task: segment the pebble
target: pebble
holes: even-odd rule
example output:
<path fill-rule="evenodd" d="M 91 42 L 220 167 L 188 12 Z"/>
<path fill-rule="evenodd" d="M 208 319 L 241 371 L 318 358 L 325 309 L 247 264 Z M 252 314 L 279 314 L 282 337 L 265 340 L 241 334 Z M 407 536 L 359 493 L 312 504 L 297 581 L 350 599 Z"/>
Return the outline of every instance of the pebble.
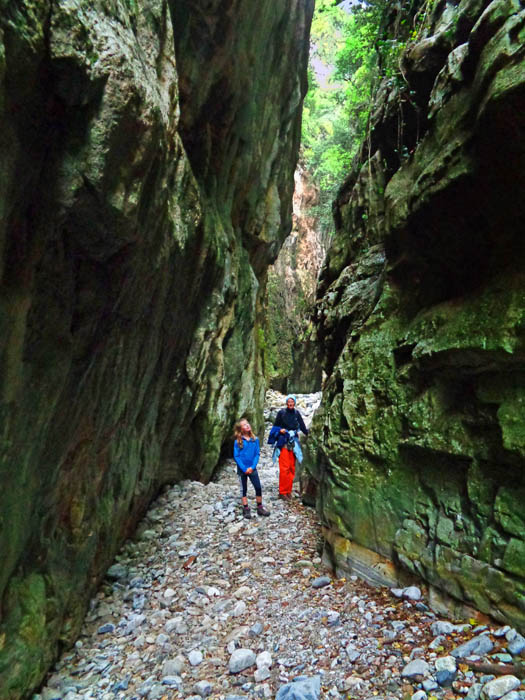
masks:
<path fill-rule="evenodd" d="M 427 696 L 427 694 L 424 690 L 420 690 L 416 692 L 411 696 L 411 700 L 426 700 Z"/>
<path fill-rule="evenodd" d="M 450 656 L 446 656 L 444 657 L 440 657 L 436 659 L 435 663 L 435 667 L 437 671 L 447 671 L 451 673 L 455 673 L 457 669 L 457 665 L 455 657 Z"/>
<path fill-rule="evenodd" d="M 229 661 L 229 670 L 231 674 L 239 673 L 254 665 L 256 661 L 256 654 L 251 650 L 242 648 L 240 649 L 235 649 L 232 654 Z"/>
<path fill-rule="evenodd" d="M 525 691 L 519 692 L 515 691 L 511 691 L 504 696 L 504 700 L 524 700 L 525 696 Z"/>
<path fill-rule="evenodd" d="M 508 693 L 517 689 L 520 685 L 520 680 L 516 677 L 512 675 L 505 675 L 490 681 L 484 685 L 481 691 L 481 697 L 485 700 L 498 700 Z"/>
<path fill-rule="evenodd" d="M 128 576 L 129 570 L 127 566 L 117 563 L 111 566 L 110 566 L 106 573 L 107 578 L 115 580 L 124 579 Z"/>
<path fill-rule="evenodd" d="M 422 598 L 421 590 L 415 586 L 411 586 L 404 589 L 402 593 L 403 598 L 414 601 L 418 601 Z"/>
<path fill-rule="evenodd" d="M 248 633 L 250 637 L 256 637 L 260 635 L 263 631 L 263 627 L 262 623 L 258 622 L 257 622 L 249 628 L 249 633 Z"/>
<path fill-rule="evenodd" d="M 204 698 L 208 697 L 212 691 L 212 685 L 209 681 L 205 680 L 201 680 L 194 685 L 193 690 L 199 697 Z"/>
<path fill-rule="evenodd" d="M 241 586 L 233 594 L 236 598 L 241 599 L 247 596 L 252 592 L 249 586 Z"/>
<path fill-rule="evenodd" d="M 482 683 L 474 683 L 470 688 L 465 698 L 465 700 L 478 700 L 480 696 L 483 685 Z"/>
<path fill-rule="evenodd" d="M 317 589 L 322 588 L 329 585 L 332 581 L 330 577 L 328 576 L 322 576 L 313 580 L 311 584 L 313 588 Z"/>
<path fill-rule="evenodd" d="M 437 621 L 431 624 L 431 628 L 432 634 L 436 636 L 445 635 L 450 635 L 456 630 L 456 626 L 451 623 L 447 621 Z"/>
<path fill-rule="evenodd" d="M 520 634 L 516 634 L 516 636 L 508 643 L 507 648 L 509 653 L 513 655 L 518 655 L 525 650 L 525 638 Z"/>
<path fill-rule="evenodd" d="M 320 697 L 321 685 L 321 680 L 319 675 L 309 678 L 298 679 L 279 688 L 275 700 L 316 700 Z"/>
<path fill-rule="evenodd" d="M 419 676 L 424 676 L 428 674 L 429 670 L 429 664 L 422 659 L 419 658 L 409 662 L 403 669 L 400 675 L 405 678 L 415 678 Z"/>
<path fill-rule="evenodd" d="M 464 644 L 451 651 L 451 655 L 457 658 L 464 658 L 473 655 L 481 656 L 489 653 L 494 649 L 494 644 L 487 635 L 481 635 L 473 638 Z"/>
<path fill-rule="evenodd" d="M 439 620 L 409 588 L 400 588 L 397 600 L 349 575 L 346 580 L 332 579 L 319 552 L 320 534 L 316 511 L 302 506 L 299 498 L 285 503 L 276 499 L 278 482 L 269 447 L 262 440 L 259 470 L 265 502 L 272 511 L 270 519 L 255 518 L 253 492 L 249 495 L 253 518 L 248 522 L 241 517 L 236 472 L 232 459 L 219 469 L 217 481 L 205 485 L 187 480 L 165 489 L 151 507 L 134 538 L 125 543 L 90 606 L 79 640 L 57 663 L 36 700 L 183 700 L 209 698 L 220 700 L 309 700 L 350 697 L 354 700 L 425 700 L 425 694 L 444 700 L 466 696 L 467 700 L 479 700 L 481 688 L 497 679 L 465 669 L 460 663 L 450 688 L 438 685 L 432 673 L 444 684 L 453 675 L 451 656 L 463 658 L 450 650 L 460 632 L 462 642 L 473 634 L 471 625 Z M 499 640 L 497 652 L 518 648 L 522 638 L 516 630 L 508 626 L 487 630 L 468 642 L 481 659 L 492 651 L 489 633 Z M 303 415 L 308 426 L 317 397 L 307 397 Z M 249 665 L 231 673 L 230 662 L 240 654 Z M 285 404 L 282 395 L 269 391 L 272 410 Z M 525 700 L 518 690 L 509 690 L 503 700 Z"/>
<path fill-rule="evenodd" d="M 247 607 L 245 602 L 241 600 L 237 602 L 233 609 L 233 613 L 234 617 L 239 617 L 245 614 Z"/>
<path fill-rule="evenodd" d="M 428 646 L 429 650 L 434 650 L 438 649 L 444 645 L 446 638 L 444 635 L 440 635 L 434 639 Z"/>
<path fill-rule="evenodd" d="M 165 661 L 162 666 L 161 675 L 164 676 L 179 676 L 183 669 L 184 669 L 185 663 L 184 659 L 179 656 L 174 659 L 170 659 Z"/>
<path fill-rule="evenodd" d="M 456 673 L 448 670 L 440 670 L 435 672 L 435 678 L 440 687 L 447 687 L 451 686 L 455 678 Z"/>
<path fill-rule="evenodd" d="M 423 688 L 427 693 L 437 689 L 439 687 L 437 682 L 432 679 L 425 679 L 422 683 Z"/>
<path fill-rule="evenodd" d="M 254 674 L 254 680 L 258 683 L 259 683 L 271 677 L 271 673 L 269 668 L 265 666 L 264 666 L 260 668 L 257 668 Z"/>
<path fill-rule="evenodd" d="M 193 650 L 188 654 L 188 658 L 189 662 L 192 666 L 197 666 L 201 664 L 204 658 L 202 652 L 198 650 Z"/>
<path fill-rule="evenodd" d="M 505 636 L 510 629 L 512 629 L 507 625 L 494 631 L 493 634 L 494 637 L 499 638 Z"/>
<path fill-rule="evenodd" d="M 258 669 L 265 667 L 270 668 L 272 665 L 272 656 L 268 651 L 264 651 L 257 655 L 256 660 L 256 665 Z"/>
<path fill-rule="evenodd" d="M 348 644 L 346 647 L 346 652 L 350 662 L 352 663 L 356 661 L 360 656 L 360 652 L 357 650 L 353 644 Z"/>

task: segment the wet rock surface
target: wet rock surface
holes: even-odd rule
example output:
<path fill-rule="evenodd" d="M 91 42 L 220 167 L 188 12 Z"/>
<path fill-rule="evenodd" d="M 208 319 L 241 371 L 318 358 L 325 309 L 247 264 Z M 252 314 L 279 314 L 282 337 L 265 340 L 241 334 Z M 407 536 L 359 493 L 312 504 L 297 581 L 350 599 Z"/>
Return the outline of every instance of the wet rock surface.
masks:
<path fill-rule="evenodd" d="M 81 634 L 73 649 L 63 656 L 35 700 L 194 699 L 286 698 L 292 700 L 347 697 L 358 698 L 460 698 L 496 700 L 509 693 L 508 700 L 525 700 L 524 689 L 513 670 L 520 657 L 511 656 L 513 664 L 500 664 L 502 679 L 484 670 L 471 670 L 469 663 L 499 664 L 496 654 L 509 653 L 509 645 L 518 635 L 510 628 L 477 627 L 467 623 L 453 625 L 416 606 L 427 598 L 424 591 L 397 596 L 386 588 L 373 588 L 355 578 L 337 580 L 323 566 L 320 555 L 320 530 L 314 510 L 303 506 L 297 492 L 289 503 L 277 499 L 277 468 L 272 464 L 270 447 L 263 445 L 259 469 L 265 505 L 272 511 L 269 518 L 242 519 L 234 462 L 225 463 L 215 483 L 184 482 L 165 491 L 156 501 L 132 540 L 127 541 L 92 604 Z M 488 657 L 454 658 L 454 651 L 470 639 L 487 638 L 493 646 Z M 308 425 L 318 396 L 297 397 Z M 328 584 L 318 588 L 312 584 L 324 577 Z M 279 395 L 272 391 L 270 403 L 278 403 Z"/>
<path fill-rule="evenodd" d="M 293 175 L 299 151 L 301 102 L 306 89 L 308 37 L 313 0 L 236 0 L 226 5 L 218 0 L 118 0 L 19 0 L 1 4 L 0 19 L 0 383 L 0 474 L 4 487 L 0 493 L 0 697 L 18 700 L 40 685 L 59 650 L 77 638 L 88 602 L 112 559 L 163 485 L 187 478 L 209 480 L 237 415 L 247 411 L 258 429 L 263 425 L 264 380 L 258 338 L 265 272 L 292 226 Z M 113 579 L 128 585 L 117 569 Z"/>
<path fill-rule="evenodd" d="M 525 420 L 524 338 L 522 331 L 525 285 L 522 231 L 525 179 L 524 101 L 525 89 L 525 10 L 523 2 L 461 0 L 457 2 L 391 3 L 397 26 L 418 26 L 417 38 L 408 37 L 399 80 L 384 80 L 371 111 L 370 131 L 350 175 L 340 188 L 334 207 L 335 232 L 320 278 L 315 322 L 326 376 L 322 405 L 316 417 L 305 457 L 316 502 L 327 527 L 347 541 L 334 544 L 333 554 L 340 569 L 368 566 L 368 549 L 426 580 L 454 617 L 470 617 L 458 601 L 525 633 L 524 581 L 525 577 Z M 514 137 L 508 138 L 506 114 L 520 114 Z M 409 8 L 425 8 L 425 20 L 401 17 Z"/>

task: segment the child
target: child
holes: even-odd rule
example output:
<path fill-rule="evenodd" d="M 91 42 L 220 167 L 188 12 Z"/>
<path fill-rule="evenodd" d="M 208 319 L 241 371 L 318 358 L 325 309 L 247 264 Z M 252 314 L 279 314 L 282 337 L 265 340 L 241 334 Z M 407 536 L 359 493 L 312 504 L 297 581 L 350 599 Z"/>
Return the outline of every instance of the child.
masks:
<path fill-rule="evenodd" d="M 241 488 L 241 494 L 243 509 L 243 517 L 247 519 L 251 519 L 251 515 L 247 500 L 247 480 L 249 478 L 255 490 L 257 507 L 257 514 L 263 516 L 267 516 L 271 513 L 262 506 L 262 490 L 257 470 L 257 466 L 260 453 L 259 439 L 253 433 L 250 425 L 247 419 L 243 418 L 235 425 L 234 434 L 234 458 L 237 464 L 237 472 Z"/>

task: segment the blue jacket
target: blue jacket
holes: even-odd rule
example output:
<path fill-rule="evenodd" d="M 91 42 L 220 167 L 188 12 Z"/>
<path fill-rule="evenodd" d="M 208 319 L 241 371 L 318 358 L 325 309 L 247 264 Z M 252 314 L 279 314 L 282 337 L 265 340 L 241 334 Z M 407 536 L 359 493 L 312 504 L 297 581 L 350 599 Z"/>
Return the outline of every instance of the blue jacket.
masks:
<path fill-rule="evenodd" d="M 293 430 L 297 432 L 300 430 L 307 436 L 308 432 L 303 419 L 299 411 L 296 408 L 292 409 L 284 408 L 279 410 L 274 423 L 274 427 L 284 428 L 289 431 Z"/>
<path fill-rule="evenodd" d="M 235 439 L 234 444 L 234 458 L 239 469 L 244 473 L 250 468 L 256 470 L 259 459 L 260 449 L 259 439 L 255 437 L 255 440 L 248 440 L 243 437 L 243 446 L 241 449 Z"/>
<path fill-rule="evenodd" d="M 273 426 L 270 431 L 268 439 L 268 444 L 272 445 L 276 443 L 279 448 L 283 447 L 286 443 L 288 441 L 289 435 L 287 431 L 283 434 L 280 433 L 281 428 L 278 426 Z"/>
<path fill-rule="evenodd" d="M 273 426 L 270 431 L 268 440 L 268 444 L 273 444 L 274 448 L 272 456 L 272 462 L 275 463 L 279 457 L 281 450 L 290 439 L 293 441 L 293 452 L 298 462 L 301 463 L 303 459 L 303 453 L 298 438 L 297 431 L 287 431 L 283 434 L 279 434 L 281 429 L 277 426 Z"/>

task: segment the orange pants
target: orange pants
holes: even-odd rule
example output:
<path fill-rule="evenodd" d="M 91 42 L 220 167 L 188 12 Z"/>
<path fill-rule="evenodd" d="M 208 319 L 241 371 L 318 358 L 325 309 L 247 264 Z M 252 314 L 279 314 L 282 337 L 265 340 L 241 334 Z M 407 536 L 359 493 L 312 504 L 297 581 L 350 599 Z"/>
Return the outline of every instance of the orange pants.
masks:
<path fill-rule="evenodd" d="M 279 493 L 282 495 L 286 495 L 291 494 L 293 482 L 295 474 L 295 468 L 296 458 L 294 453 L 283 446 L 280 452 L 279 459 Z"/>

